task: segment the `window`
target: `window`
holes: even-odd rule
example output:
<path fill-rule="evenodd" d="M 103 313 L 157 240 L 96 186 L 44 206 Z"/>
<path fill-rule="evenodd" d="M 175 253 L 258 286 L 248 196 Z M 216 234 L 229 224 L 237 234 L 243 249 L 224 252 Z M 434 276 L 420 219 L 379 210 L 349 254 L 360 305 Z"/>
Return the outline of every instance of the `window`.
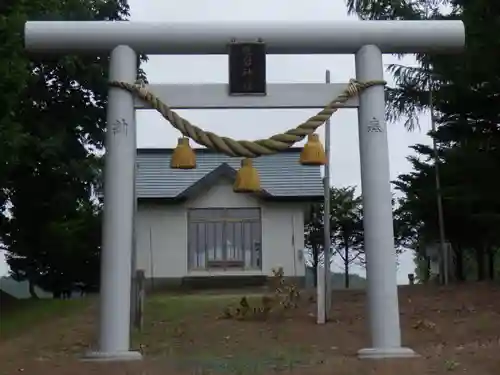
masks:
<path fill-rule="evenodd" d="M 191 209 L 188 213 L 188 261 L 189 269 L 261 269 L 261 214 L 259 208 L 243 209 L 235 209 L 212 208 L 208 209 Z"/>

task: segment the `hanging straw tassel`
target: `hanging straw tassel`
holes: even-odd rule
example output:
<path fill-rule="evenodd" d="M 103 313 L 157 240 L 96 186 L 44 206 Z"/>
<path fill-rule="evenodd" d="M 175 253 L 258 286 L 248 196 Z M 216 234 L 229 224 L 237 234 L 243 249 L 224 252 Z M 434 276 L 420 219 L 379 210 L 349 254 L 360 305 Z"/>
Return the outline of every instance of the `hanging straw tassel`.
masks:
<path fill-rule="evenodd" d="M 310 165 L 317 166 L 326 164 L 326 156 L 325 151 L 321 142 L 320 142 L 318 134 L 314 133 L 308 136 L 308 141 L 304 146 L 302 151 L 300 155 L 300 163 L 303 165 Z"/>
<path fill-rule="evenodd" d="M 261 190 L 260 185 L 260 178 L 257 170 L 253 166 L 252 159 L 246 158 L 241 161 L 241 167 L 237 173 L 235 182 L 233 186 L 233 192 L 244 193 L 257 192 Z"/>
<path fill-rule="evenodd" d="M 196 168 L 196 154 L 190 146 L 189 142 L 189 138 L 183 137 L 178 139 L 178 144 L 173 153 L 171 159 L 171 168 L 176 169 L 192 169 Z"/>

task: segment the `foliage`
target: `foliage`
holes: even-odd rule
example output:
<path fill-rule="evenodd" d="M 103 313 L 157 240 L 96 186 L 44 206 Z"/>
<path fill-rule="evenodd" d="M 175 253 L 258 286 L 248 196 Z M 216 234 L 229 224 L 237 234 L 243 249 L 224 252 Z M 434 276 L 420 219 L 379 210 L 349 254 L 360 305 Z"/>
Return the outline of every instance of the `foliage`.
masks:
<path fill-rule="evenodd" d="M 344 268 L 345 280 L 346 287 L 349 287 L 349 268 L 352 263 L 356 261 L 363 262 L 363 253 L 364 255 L 363 243 L 362 201 L 360 196 L 356 196 L 354 187 L 348 187 L 344 188 L 331 188 L 330 193 L 330 239 L 332 248 L 330 250 L 333 255 L 338 255 L 342 260 Z M 323 204 L 313 204 L 309 211 L 310 213 L 305 225 L 305 240 L 306 248 L 310 249 L 313 255 L 312 267 L 316 270 L 324 257 L 321 256 L 324 250 L 324 234 L 323 219 L 324 211 Z M 315 278 L 318 276 L 315 271 Z"/>
<path fill-rule="evenodd" d="M 335 250 L 335 254 L 339 255 L 342 260 L 344 270 L 344 284 L 345 288 L 349 288 L 350 277 L 349 272 L 350 264 L 356 261 L 363 263 L 364 259 L 363 217 L 362 208 L 362 200 L 361 196 L 355 196 L 355 187 L 346 187 L 348 188 L 332 189 L 330 206 L 332 214 L 331 223 L 331 232 L 332 244 Z"/>
<path fill-rule="evenodd" d="M 305 236 L 304 240 L 306 248 L 310 257 L 310 264 L 314 272 L 314 284 L 317 285 L 317 269 L 323 262 L 324 235 L 323 218 L 323 204 L 313 204 L 309 206 L 305 219 L 304 232 Z"/>
<path fill-rule="evenodd" d="M 457 55 L 417 54 L 418 68 L 395 65 L 388 67 L 396 80 L 396 87 L 387 90 L 388 106 L 387 113 L 390 120 L 406 119 L 405 125 L 410 129 L 416 126 L 416 117 L 430 107 L 430 88 L 432 88 L 434 115 L 439 130 L 430 133 L 436 143 L 437 155 L 435 161 L 432 148 L 419 144 L 413 147 L 417 156 L 409 158 L 413 168 L 412 172 L 399 176 L 395 184 L 402 196 L 398 203 L 399 224 L 396 232 L 400 242 L 417 251 L 420 257 L 425 255 L 422 251 L 425 245 L 438 239 L 438 228 L 436 198 L 438 192 L 442 197 L 446 236 L 454 251 L 455 278 L 463 281 L 474 268 L 478 279 L 493 278 L 497 268 L 495 256 L 500 244 L 500 238 L 498 234 L 500 199 L 496 189 L 500 167 L 500 147 L 499 114 L 497 109 L 500 105 L 499 54 L 500 41 L 495 36 L 500 24 L 500 3 L 492 0 L 473 0 L 397 1 L 347 0 L 348 9 L 364 19 L 462 19 L 466 28 L 467 45 L 464 52 Z M 439 168 L 441 187 L 439 193 L 435 188 L 436 163 Z M 420 274 L 426 262 L 419 262 Z M 469 267 L 473 258 L 477 266 Z"/>
<path fill-rule="evenodd" d="M 0 207 L 3 213 L 0 217 L 0 242 L 7 251 L 7 259 L 13 275 L 20 280 L 26 280 L 58 293 L 78 282 L 96 286 L 99 280 L 100 206 L 93 192 L 101 176 L 101 159 L 92 150 L 102 150 L 104 137 L 109 55 L 63 56 L 38 56 L 25 54 L 22 28 L 26 20 L 121 20 L 128 16 L 129 9 L 125 0 L 73 0 L 34 2 L 23 0 L 6 0 L 0 6 L 0 90 L 2 105 L 0 109 L 0 156 L 3 162 L 0 166 Z"/>
<path fill-rule="evenodd" d="M 283 317 L 285 312 L 292 309 L 296 309 L 300 300 L 300 292 L 298 288 L 295 284 L 286 281 L 282 267 L 272 269 L 273 275 L 270 279 L 270 288 L 273 294 L 265 294 L 260 299 L 260 304 L 256 306 L 251 306 L 248 298 L 244 296 L 241 298 L 237 307 L 227 306 L 224 310 L 221 318 L 225 319 L 248 320 L 268 320 L 272 315 L 275 317 Z"/>

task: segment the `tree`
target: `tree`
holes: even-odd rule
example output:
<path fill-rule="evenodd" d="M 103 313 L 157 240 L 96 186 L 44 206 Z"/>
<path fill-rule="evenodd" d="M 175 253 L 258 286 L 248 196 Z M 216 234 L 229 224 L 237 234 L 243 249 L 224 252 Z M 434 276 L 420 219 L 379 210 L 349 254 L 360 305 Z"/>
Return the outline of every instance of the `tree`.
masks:
<path fill-rule="evenodd" d="M 0 204 L 3 214 L 0 220 L 0 241 L 8 252 L 7 260 L 15 277 L 44 287 L 58 294 L 76 283 L 95 285 L 98 281 L 100 206 L 93 192 L 100 176 L 101 160 L 92 150 L 102 150 L 104 137 L 109 55 L 65 56 L 52 57 L 28 56 L 23 50 L 23 27 L 26 20 L 60 19 L 71 20 L 122 20 L 128 16 L 129 9 L 125 0 L 73 0 L 34 2 L 22 0 L 8 0 L 0 5 L 0 92 L 2 105 L 0 109 L 0 155 L 4 163 L 0 164 Z"/>
<path fill-rule="evenodd" d="M 489 277 L 494 278 L 494 256 L 499 240 L 496 229 L 498 225 L 498 198 L 491 192 L 492 186 L 486 187 L 486 176 L 477 165 L 485 165 L 489 160 L 482 160 L 484 155 L 474 158 L 473 152 L 454 148 L 443 152 L 443 160 L 441 164 L 442 190 L 443 203 L 447 237 L 453 248 L 455 257 L 455 276 L 457 280 L 466 280 L 464 261 L 467 257 L 467 253 L 472 251 L 476 254 L 478 278 L 485 279 L 485 261 L 483 257 L 488 256 Z M 438 238 L 438 227 L 435 191 L 429 187 L 433 185 L 434 173 L 433 164 L 420 161 L 416 158 L 410 158 L 413 164 L 414 172 L 399 176 L 395 182 L 396 188 L 402 192 L 404 196 L 400 201 L 399 210 L 406 221 L 401 225 L 407 231 L 401 235 L 409 246 L 419 251 L 421 246 L 434 241 Z M 431 152 L 427 147 L 415 147 L 420 153 Z M 494 170 L 499 167 L 490 166 Z M 479 187 L 485 185 L 484 190 Z"/>
<path fill-rule="evenodd" d="M 306 217 L 304 230 L 305 238 L 305 246 L 309 251 L 310 261 L 314 276 L 314 285 L 317 286 L 318 268 L 324 259 L 323 254 L 324 243 L 323 208 L 323 204 L 316 203 L 309 206 Z"/>
<path fill-rule="evenodd" d="M 389 120 L 406 118 L 406 126 L 410 129 L 417 125 L 417 116 L 429 107 L 430 99 L 429 89 L 432 88 L 436 119 L 438 130 L 430 133 L 437 145 L 440 170 L 447 239 L 451 242 L 455 255 L 455 276 L 459 279 L 466 279 L 466 259 L 476 258 L 477 279 L 485 279 L 486 267 L 490 278 L 495 275 L 495 254 L 500 244 L 495 231 L 498 226 L 498 195 L 493 191 L 498 181 L 500 168 L 498 151 L 500 140 L 498 107 L 500 103 L 500 80 L 498 80 L 500 64 L 500 41 L 493 36 L 500 25 L 500 3 L 492 0 L 443 0 L 435 1 L 419 0 L 411 2 L 403 1 L 347 0 L 348 9 L 364 19 L 460 19 L 466 24 L 467 46 L 463 53 L 451 56 L 432 54 L 421 54 L 416 56 L 420 67 L 407 67 L 396 64 L 389 67 L 396 81 L 396 87 L 387 89 L 388 106 L 387 115 Z M 403 194 L 399 211 L 407 226 L 402 235 L 419 249 L 423 243 L 436 241 L 437 235 L 436 192 L 434 186 L 435 163 L 432 150 L 424 145 L 415 145 L 418 157 L 411 159 L 415 172 L 399 176 L 396 185 Z"/>
<path fill-rule="evenodd" d="M 342 260 L 344 268 L 344 277 L 345 287 L 349 288 L 349 272 L 350 264 L 357 260 L 361 259 L 363 254 L 362 215 L 361 198 L 355 195 L 355 188 L 349 187 L 347 188 L 331 188 L 330 195 L 330 205 L 331 209 L 330 220 L 330 236 L 332 247 L 329 251 L 333 255 L 338 254 Z M 317 280 L 317 268 L 324 260 L 324 204 L 313 204 L 310 209 L 308 218 L 305 227 L 305 240 L 306 248 L 310 249 L 312 256 L 312 266 L 314 270 L 314 275 Z"/>
<path fill-rule="evenodd" d="M 344 271 L 344 284 L 345 288 L 349 288 L 350 272 L 350 265 L 357 260 L 362 260 L 364 253 L 362 202 L 361 196 L 355 196 L 355 187 L 345 187 L 347 188 L 331 189 L 331 236 L 335 253 L 339 255 L 342 260 Z"/>

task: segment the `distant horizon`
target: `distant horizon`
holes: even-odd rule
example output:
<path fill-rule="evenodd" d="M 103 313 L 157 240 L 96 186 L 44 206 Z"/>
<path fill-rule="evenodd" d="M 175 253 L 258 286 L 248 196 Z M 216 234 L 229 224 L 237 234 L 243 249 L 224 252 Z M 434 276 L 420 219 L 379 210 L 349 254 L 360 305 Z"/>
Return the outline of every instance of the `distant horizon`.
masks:
<path fill-rule="evenodd" d="M 5 251 L 0 249 L 0 277 L 9 276 L 9 268 L 5 260 Z M 366 270 L 362 267 L 353 263 L 350 268 L 350 274 L 355 275 L 362 277 L 366 279 Z M 333 273 L 337 273 L 344 274 L 342 267 L 338 263 L 341 258 L 337 256 L 332 260 L 331 270 Z M 398 266 L 398 274 L 397 272 L 398 280 L 397 279 L 398 285 L 404 285 L 408 284 L 407 275 L 400 271 L 402 270 Z M 409 253 L 412 251 L 408 250 L 407 252 Z"/>

